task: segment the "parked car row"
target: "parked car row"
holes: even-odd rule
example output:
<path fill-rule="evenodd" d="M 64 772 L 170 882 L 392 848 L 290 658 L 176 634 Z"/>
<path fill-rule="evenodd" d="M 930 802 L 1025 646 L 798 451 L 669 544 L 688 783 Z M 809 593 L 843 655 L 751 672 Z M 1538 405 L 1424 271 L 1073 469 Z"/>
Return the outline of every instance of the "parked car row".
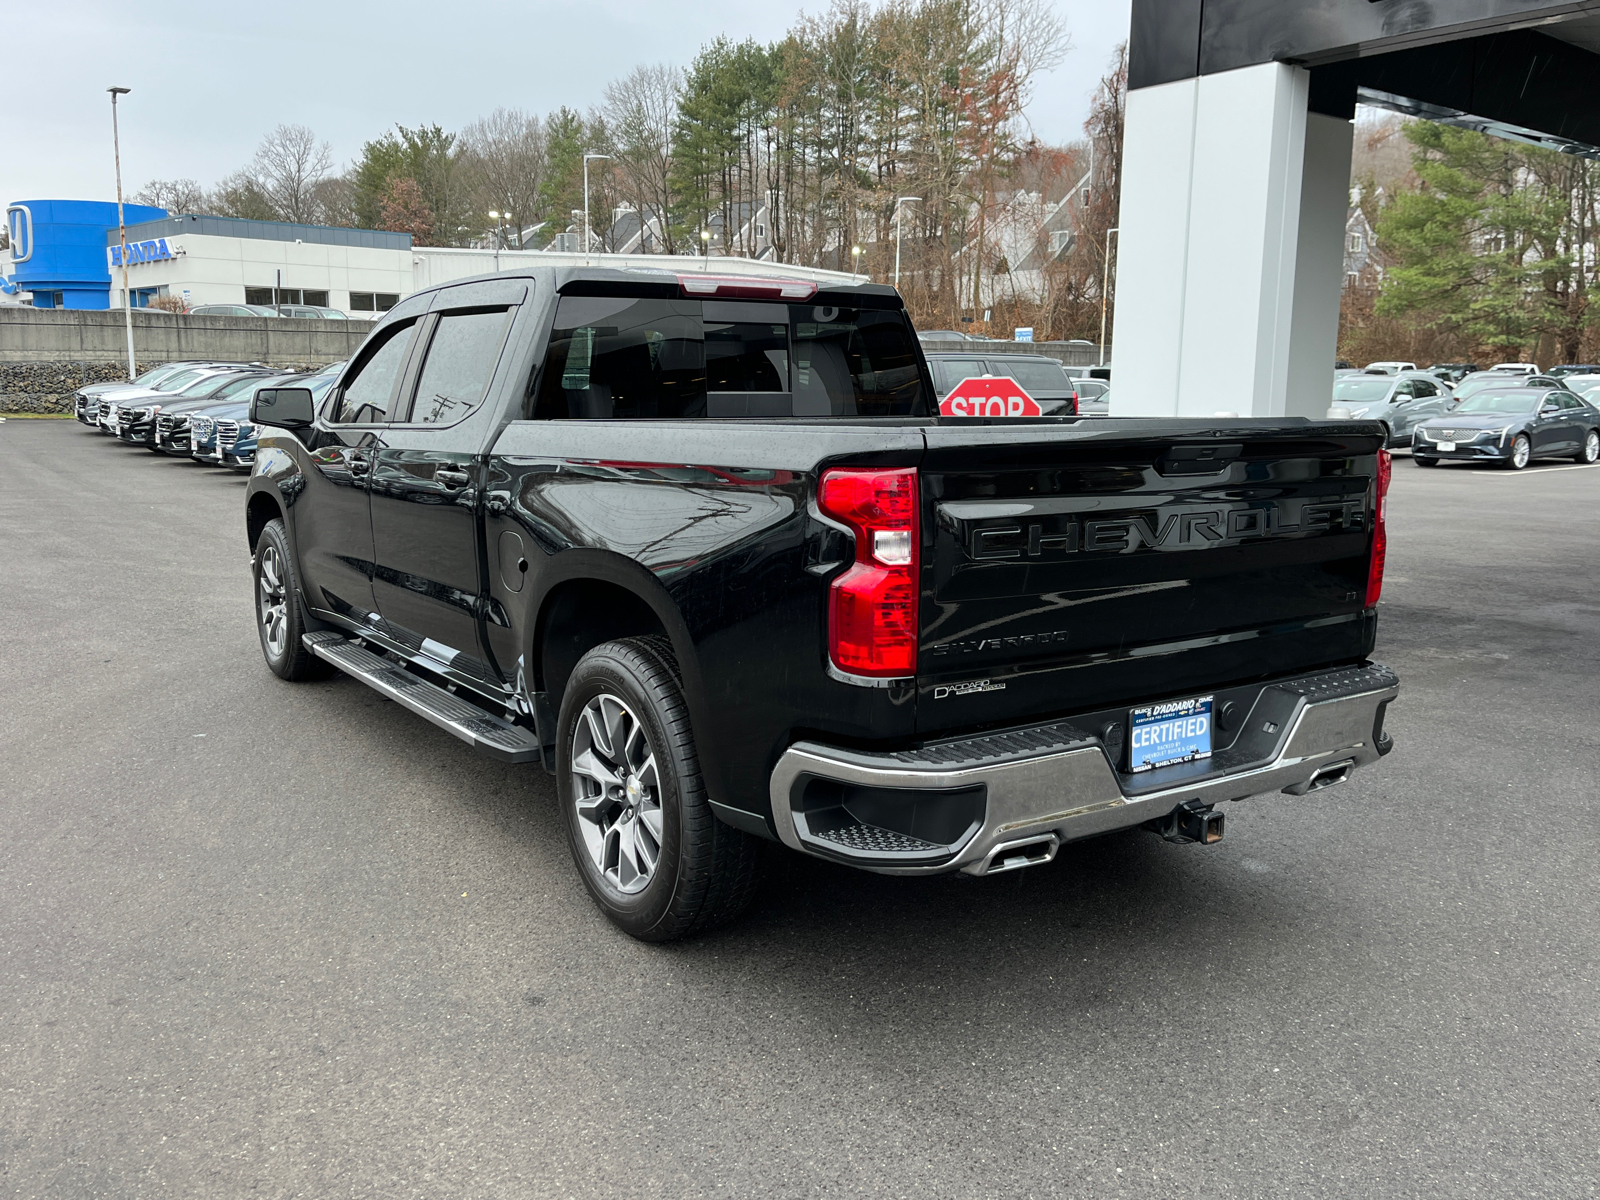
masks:
<path fill-rule="evenodd" d="M 199 316 L 282 317 L 287 318 L 348 320 L 350 316 L 340 310 L 328 307 L 299 304 L 265 305 L 239 304 L 202 304 L 188 309 L 186 315 Z"/>
<path fill-rule="evenodd" d="M 1390 447 L 1411 447 L 1417 465 L 1431 467 L 1442 461 L 1485 461 L 1519 471 L 1536 457 L 1571 457 L 1584 464 L 1600 461 L 1600 374 L 1530 374 L 1523 370 L 1528 364 L 1508 364 L 1467 375 L 1453 388 L 1434 372 L 1405 369 L 1391 373 L 1387 368 L 1411 364 L 1378 363 L 1356 372 L 1338 372 L 1333 380 L 1331 416 L 1381 421 Z"/>
<path fill-rule="evenodd" d="M 251 399 L 262 385 L 307 387 L 320 402 L 343 364 L 338 362 L 313 374 L 291 372 L 255 364 L 193 361 L 167 364 L 147 372 L 132 381 L 88 386 L 74 393 L 74 415 L 82 424 L 129 444 L 142 445 L 153 452 L 190 458 L 199 462 L 247 470 L 254 464 L 257 431 L 248 418 Z"/>

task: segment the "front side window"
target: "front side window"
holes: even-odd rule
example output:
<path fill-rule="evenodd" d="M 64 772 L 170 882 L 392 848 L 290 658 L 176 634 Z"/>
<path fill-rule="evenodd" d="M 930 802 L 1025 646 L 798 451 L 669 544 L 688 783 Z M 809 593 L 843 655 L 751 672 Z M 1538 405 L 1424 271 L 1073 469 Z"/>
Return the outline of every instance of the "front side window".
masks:
<path fill-rule="evenodd" d="M 448 313 L 440 317 L 430 342 L 409 421 L 424 424 L 454 424 L 482 403 L 500 355 L 508 323 L 508 310 L 500 309 L 486 312 Z"/>
<path fill-rule="evenodd" d="M 372 424 L 385 422 L 406 356 L 414 326 L 412 322 L 397 327 L 366 359 L 349 378 L 334 408 L 332 418 L 334 422 L 348 424 Z"/>
<path fill-rule="evenodd" d="M 922 378 L 913 334 L 902 312 L 818 305 L 655 298 L 564 296 L 560 301 L 534 408 L 536 418 L 639 419 L 762 416 L 913 416 L 923 409 Z"/>

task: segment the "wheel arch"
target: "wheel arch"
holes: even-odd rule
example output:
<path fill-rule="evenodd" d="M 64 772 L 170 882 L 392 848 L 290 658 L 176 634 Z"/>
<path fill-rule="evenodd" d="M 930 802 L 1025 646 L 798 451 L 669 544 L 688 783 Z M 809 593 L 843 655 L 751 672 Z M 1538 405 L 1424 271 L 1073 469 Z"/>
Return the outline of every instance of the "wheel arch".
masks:
<path fill-rule="evenodd" d="M 576 549 L 562 552 L 548 568 L 532 607 L 530 663 L 538 690 L 547 693 L 551 706 L 559 711 L 561 697 L 573 669 L 584 653 L 609 640 L 654 634 L 665 635 L 673 647 L 693 722 L 701 724 L 703 693 L 695 645 L 675 601 L 651 572 L 632 560 L 608 551 Z"/>
<path fill-rule="evenodd" d="M 272 519 L 284 519 L 287 526 L 287 520 L 284 509 L 276 496 L 264 489 L 256 489 L 249 494 L 246 504 L 246 517 L 248 545 L 252 555 L 263 530 Z"/>

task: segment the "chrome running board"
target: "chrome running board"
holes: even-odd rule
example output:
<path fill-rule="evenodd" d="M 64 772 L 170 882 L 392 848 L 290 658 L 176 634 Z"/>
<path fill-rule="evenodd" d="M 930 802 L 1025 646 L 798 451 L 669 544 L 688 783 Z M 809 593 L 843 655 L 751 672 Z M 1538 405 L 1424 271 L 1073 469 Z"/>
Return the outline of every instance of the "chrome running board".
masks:
<path fill-rule="evenodd" d="M 334 631 L 305 633 L 302 640 L 307 650 L 493 758 L 512 763 L 537 762 L 541 759 L 539 740 L 534 731 L 509 722 L 412 673 Z"/>

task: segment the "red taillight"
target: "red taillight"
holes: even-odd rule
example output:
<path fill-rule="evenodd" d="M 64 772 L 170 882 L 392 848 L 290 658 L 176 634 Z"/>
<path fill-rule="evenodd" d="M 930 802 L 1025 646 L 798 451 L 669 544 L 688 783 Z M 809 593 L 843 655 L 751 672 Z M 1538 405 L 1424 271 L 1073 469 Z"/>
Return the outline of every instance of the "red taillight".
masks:
<path fill-rule="evenodd" d="M 1390 452 L 1381 448 L 1378 452 L 1376 479 L 1376 497 L 1371 554 L 1365 604 L 1366 608 L 1370 609 L 1377 605 L 1381 596 L 1387 548 L 1386 525 L 1387 500 L 1392 474 L 1392 462 Z"/>
<path fill-rule="evenodd" d="M 917 522 L 917 475 L 915 470 L 845 469 L 826 470 L 819 485 L 818 504 L 824 513 L 848 526 L 855 535 L 856 562 L 831 584 L 829 614 L 829 653 L 834 666 L 846 673 L 875 677 L 903 677 L 915 675 L 918 637 Z"/>
<path fill-rule="evenodd" d="M 681 274 L 677 277 L 684 296 L 697 297 L 713 296 L 764 299 L 807 300 L 817 292 L 818 286 L 814 281 L 733 276 Z"/>

